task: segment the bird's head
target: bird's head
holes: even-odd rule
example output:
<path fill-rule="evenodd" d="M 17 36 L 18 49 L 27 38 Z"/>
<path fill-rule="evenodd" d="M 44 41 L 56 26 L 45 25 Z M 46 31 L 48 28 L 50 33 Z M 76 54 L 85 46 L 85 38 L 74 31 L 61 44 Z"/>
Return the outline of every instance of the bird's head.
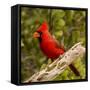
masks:
<path fill-rule="evenodd" d="M 40 38 L 42 34 L 48 31 L 48 25 L 46 21 L 44 21 L 37 30 L 33 35 L 34 38 Z"/>

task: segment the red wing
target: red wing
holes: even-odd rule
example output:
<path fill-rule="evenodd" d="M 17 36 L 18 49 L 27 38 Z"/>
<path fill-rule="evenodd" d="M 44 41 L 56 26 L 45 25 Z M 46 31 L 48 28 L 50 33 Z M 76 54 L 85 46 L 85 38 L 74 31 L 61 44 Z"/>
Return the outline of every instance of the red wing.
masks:
<path fill-rule="evenodd" d="M 57 48 L 61 48 L 61 49 L 65 50 L 64 46 L 59 43 L 58 40 L 57 41 L 54 35 L 53 38 L 53 39 L 55 43 Z"/>

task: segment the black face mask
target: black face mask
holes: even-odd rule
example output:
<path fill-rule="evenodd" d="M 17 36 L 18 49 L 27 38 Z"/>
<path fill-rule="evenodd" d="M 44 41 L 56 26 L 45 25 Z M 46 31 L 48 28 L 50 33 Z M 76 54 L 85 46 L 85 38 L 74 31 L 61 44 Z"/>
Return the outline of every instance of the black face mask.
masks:
<path fill-rule="evenodd" d="M 40 35 L 40 37 L 38 37 L 39 42 L 41 43 L 42 39 L 41 37 L 42 33 L 43 32 L 39 32 L 37 31 Z"/>

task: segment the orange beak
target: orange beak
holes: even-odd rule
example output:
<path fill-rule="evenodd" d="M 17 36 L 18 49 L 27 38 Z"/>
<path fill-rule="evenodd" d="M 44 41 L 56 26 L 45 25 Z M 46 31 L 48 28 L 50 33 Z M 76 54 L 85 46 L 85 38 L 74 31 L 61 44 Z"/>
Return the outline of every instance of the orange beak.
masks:
<path fill-rule="evenodd" d="M 40 34 L 37 32 L 36 31 L 33 35 L 34 38 L 36 38 L 40 37 Z"/>

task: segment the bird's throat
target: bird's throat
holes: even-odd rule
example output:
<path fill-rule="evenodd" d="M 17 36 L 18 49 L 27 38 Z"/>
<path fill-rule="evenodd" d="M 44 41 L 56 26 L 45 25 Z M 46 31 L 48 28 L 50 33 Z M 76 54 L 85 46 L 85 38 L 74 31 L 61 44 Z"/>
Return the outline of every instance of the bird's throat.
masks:
<path fill-rule="evenodd" d="M 38 39 L 41 44 L 42 39 L 40 36 Z"/>

